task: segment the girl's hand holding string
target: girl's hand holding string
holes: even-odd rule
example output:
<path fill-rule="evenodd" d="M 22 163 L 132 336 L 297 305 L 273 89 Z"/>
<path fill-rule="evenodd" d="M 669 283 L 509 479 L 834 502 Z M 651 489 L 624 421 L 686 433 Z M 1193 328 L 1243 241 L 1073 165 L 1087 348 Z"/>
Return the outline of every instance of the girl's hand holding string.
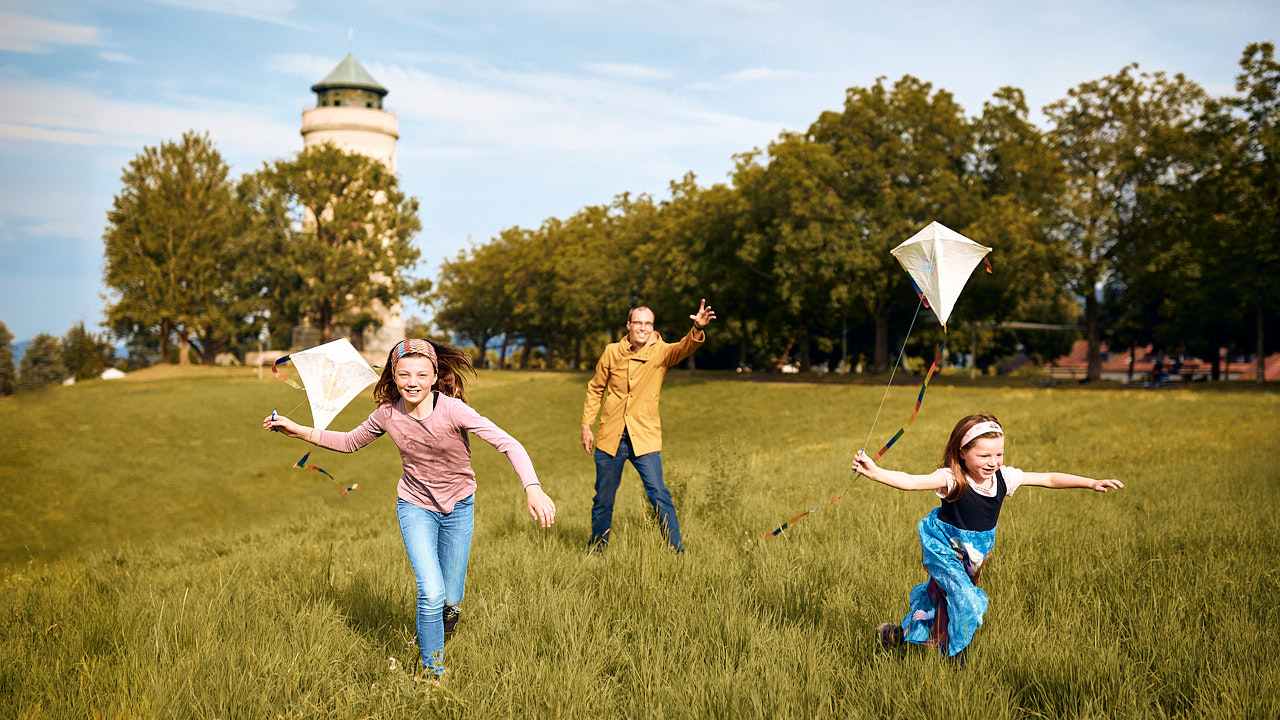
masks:
<path fill-rule="evenodd" d="M 306 434 L 307 429 L 301 426 L 282 415 L 278 414 L 274 413 L 264 418 L 263 423 L 263 429 L 269 431 L 277 431 L 289 437 L 296 438 L 304 438 Z"/>
<path fill-rule="evenodd" d="M 865 452 L 865 450 L 859 450 L 852 465 L 852 470 L 874 480 L 874 475 L 879 469 L 873 460 Z"/>
<path fill-rule="evenodd" d="M 550 498 L 542 489 L 540 485 L 533 484 L 526 487 L 527 507 L 528 511 L 532 518 L 539 522 L 542 527 L 549 527 L 554 523 L 556 510 L 554 502 Z"/>

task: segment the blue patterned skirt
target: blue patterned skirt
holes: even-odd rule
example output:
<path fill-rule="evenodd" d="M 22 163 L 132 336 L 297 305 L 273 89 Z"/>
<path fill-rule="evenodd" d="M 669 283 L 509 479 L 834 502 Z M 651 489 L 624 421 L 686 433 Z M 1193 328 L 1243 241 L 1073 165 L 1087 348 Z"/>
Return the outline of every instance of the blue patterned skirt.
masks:
<path fill-rule="evenodd" d="M 918 529 L 922 547 L 923 563 L 930 577 L 929 581 L 913 588 L 910 593 L 910 610 L 901 623 L 906 641 L 922 646 L 937 647 L 948 656 L 958 655 L 969 645 L 988 607 L 988 596 L 975 585 L 983 564 L 994 546 L 996 528 L 984 531 L 970 531 L 957 528 L 936 518 L 939 508 L 935 509 L 919 522 Z"/>

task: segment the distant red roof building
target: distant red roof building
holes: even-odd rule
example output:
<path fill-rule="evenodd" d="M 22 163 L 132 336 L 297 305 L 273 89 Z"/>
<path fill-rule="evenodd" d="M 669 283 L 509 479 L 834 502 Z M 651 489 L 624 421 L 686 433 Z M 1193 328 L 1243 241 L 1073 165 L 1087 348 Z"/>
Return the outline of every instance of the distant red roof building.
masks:
<path fill-rule="evenodd" d="M 1084 378 L 1088 367 L 1087 340 L 1077 340 L 1069 353 L 1053 361 L 1045 368 L 1053 377 Z M 1128 348 L 1112 353 L 1106 343 L 1100 346 L 1103 380 L 1128 381 L 1131 355 Z M 1211 371 L 1211 363 L 1197 358 L 1183 357 L 1178 370 L 1178 377 L 1174 376 L 1175 356 L 1163 355 L 1163 368 L 1168 380 L 1192 380 L 1208 376 Z M 1151 345 L 1133 349 L 1133 378 L 1137 380 L 1150 377 L 1157 359 L 1161 354 L 1153 353 Z M 1239 380 L 1256 380 L 1256 365 L 1252 362 L 1223 362 L 1220 368 L 1226 379 Z M 1280 380 L 1280 352 L 1267 357 L 1264 364 L 1265 381 Z"/>

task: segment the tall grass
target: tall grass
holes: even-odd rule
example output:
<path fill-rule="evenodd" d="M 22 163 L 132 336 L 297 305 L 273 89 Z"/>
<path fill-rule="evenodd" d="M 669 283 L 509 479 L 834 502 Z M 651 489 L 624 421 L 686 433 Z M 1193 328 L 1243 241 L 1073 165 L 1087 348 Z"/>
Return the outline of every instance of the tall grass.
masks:
<path fill-rule="evenodd" d="M 932 468 L 957 417 L 982 408 L 997 414 L 1008 429 L 1009 464 L 1123 479 L 1128 487 L 1108 494 L 1023 488 L 1007 502 L 984 586 L 993 602 L 963 670 L 927 651 L 880 654 L 871 638 L 874 624 L 903 616 L 907 589 L 924 579 L 914 525 L 935 502 L 927 493 L 904 493 L 853 478 L 847 466 L 869 430 L 884 387 L 746 383 L 672 376 L 664 390 L 664 459 L 689 551 L 674 557 L 654 527 L 633 471 L 625 475 L 608 552 L 586 553 L 594 468 L 576 440 L 585 375 L 482 374 L 472 404 L 524 442 L 560 512 L 555 528 L 541 531 L 526 517 L 518 482 L 503 457 L 478 441 L 473 447 L 480 486 L 464 619 L 446 647 L 447 681 L 437 690 L 414 680 L 413 581 L 393 516 L 398 457 L 387 439 L 351 457 L 325 452 L 312 460 L 362 490 L 344 497 L 320 474 L 289 469 L 306 446 L 257 429 L 273 405 L 287 413 L 302 394 L 247 374 L 54 388 L 0 400 L 0 476 L 8 495 L 0 507 L 0 718 L 322 718 L 547 717 L 742 718 L 1280 717 L 1280 664 L 1276 660 L 1280 597 L 1280 397 L 1273 393 L 999 388 L 933 384 L 920 416 L 883 464 L 920 473 Z M 877 448 L 909 414 L 916 388 L 894 387 L 871 443 Z M 765 531 L 838 495 L 844 499 L 766 541 Z M 350 428 L 370 409 L 358 400 L 332 426 Z"/>

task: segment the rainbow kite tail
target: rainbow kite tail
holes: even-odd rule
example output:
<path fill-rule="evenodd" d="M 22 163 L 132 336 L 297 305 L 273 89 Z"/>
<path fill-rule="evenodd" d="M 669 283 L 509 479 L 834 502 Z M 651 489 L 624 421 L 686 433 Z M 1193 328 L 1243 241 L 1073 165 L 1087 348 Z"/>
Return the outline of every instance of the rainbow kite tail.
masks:
<path fill-rule="evenodd" d="M 321 473 L 330 478 L 337 486 L 343 496 L 347 495 L 351 491 L 359 490 L 359 484 L 357 483 L 350 487 L 345 487 L 339 482 L 329 473 L 321 467 L 307 463 L 310 453 L 308 451 L 293 467 L 298 469 L 313 470 Z"/>

